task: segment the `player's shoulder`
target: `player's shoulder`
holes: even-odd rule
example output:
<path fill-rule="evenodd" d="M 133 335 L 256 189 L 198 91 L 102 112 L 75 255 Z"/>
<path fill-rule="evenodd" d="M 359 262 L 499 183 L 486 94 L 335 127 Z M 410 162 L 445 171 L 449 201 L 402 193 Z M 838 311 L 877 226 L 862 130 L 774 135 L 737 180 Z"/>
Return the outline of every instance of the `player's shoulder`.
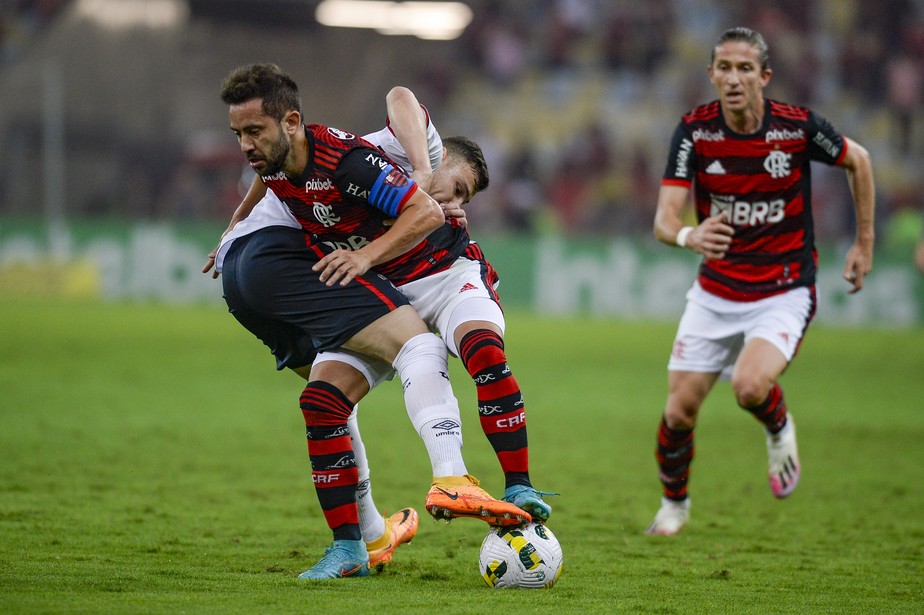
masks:
<path fill-rule="evenodd" d="M 361 137 L 353 133 L 331 126 L 319 124 L 308 124 L 307 127 L 314 139 L 329 146 L 348 149 L 359 146 L 368 147 L 372 147 L 370 143 Z"/>
<path fill-rule="evenodd" d="M 768 109 L 771 116 L 789 120 L 802 121 L 807 121 L 811 112 L 810 109 L 804 106 L 785 103 L 768 98 Z"/>
<path fill-rule="evenodd" d="M 682 121 L 686 124 L 692 124 L 713 121 L 719 118 L 721 111 L 720 103 L 717 99 L 716 100 L 700 105 L 689 111 L 682 116 Z"/>

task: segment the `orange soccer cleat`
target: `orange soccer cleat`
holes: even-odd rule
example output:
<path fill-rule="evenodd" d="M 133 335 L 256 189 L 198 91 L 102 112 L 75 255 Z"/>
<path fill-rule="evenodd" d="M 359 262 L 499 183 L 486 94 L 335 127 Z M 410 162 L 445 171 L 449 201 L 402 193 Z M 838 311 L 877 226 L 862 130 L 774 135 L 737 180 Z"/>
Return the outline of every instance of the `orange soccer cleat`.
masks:
<path fill-rule="evenodd" d="M 510 503 L 495 499 L 479 486 L 479 481 L 473 476 L 467 474 L 462 476 L 453 476 L 435 477 L 426 499 L 425 508 L 434 518 L 450 520 L 457 517 L 467 517 L 480 519 L 491 525 L 505 526 L 510 525 L 518 525 L 532 521 L 531 515 L 522 509 Z"/>
<path fill-rule="evenodd" d="M 390 562 L 396 549 L 402 544 L 410 542 L 417 532 L 419 519 L 417 512 L 412 508 L 405 508 L 385 519 L 386 531 L 380 538 L 372 542 L 366 543 L 369 559 L 369 568 L 386 564 Z"/>

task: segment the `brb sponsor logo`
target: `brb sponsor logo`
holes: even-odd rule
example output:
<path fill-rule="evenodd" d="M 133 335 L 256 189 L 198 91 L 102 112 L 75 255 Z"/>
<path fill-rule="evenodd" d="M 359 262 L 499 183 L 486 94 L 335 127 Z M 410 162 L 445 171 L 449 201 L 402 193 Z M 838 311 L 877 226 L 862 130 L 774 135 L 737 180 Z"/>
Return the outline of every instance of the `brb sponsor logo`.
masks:
<path fill-rule="evenodd" d="M 785 216 L 785 200 L 777 199 L 770 201 L 757 201 L 753 202 L 737 201 L 732 197 L 721 195 L 711 195 L 711 217 L 723 211 L 727 213 L 728 224 L 741 227 L 774 224 L 783 220 Z"/>
<path fill-rule="evenodd" d="M 343 240 L 336 241 L 330 240 L 322 242 L 324 245 L 328 246 L 334 250 L 341 249 L 354 251 L 359 249 L 370 243 L 369 239 L 365 237 L 353 235 Z"/>

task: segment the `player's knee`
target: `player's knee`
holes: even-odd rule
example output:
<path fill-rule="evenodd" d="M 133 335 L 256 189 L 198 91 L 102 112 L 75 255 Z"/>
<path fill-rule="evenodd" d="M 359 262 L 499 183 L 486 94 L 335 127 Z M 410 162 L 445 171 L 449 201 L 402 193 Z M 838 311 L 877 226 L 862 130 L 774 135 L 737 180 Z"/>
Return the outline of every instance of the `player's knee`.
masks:
<path fill-rule="evenodd" d="M 308 383 L 300 396 L 300 406 L 307 426 L 325 426 L 346 424 L 353 408 L 353 404 L 340 389 L 330 383 L 319 380 L 315 380 Z"/>
<path fill-rule="evenodd" d="M 758 406 L 765 401 L 769 392 L 769 383 L 762 378 L 744 377 L 734 377 L 731 384 L 737 402 L 739 406 L 746 409 Z"/>
<path fill-rule="evenodd" d="M 507 359 L 505 353 L 503 340 L 496 332 L 486 329 L 478 329 L 468 333 L 462 337 L 459 344 L 460 358 L 469 374 L 474 377 L 487 368 L 498 365 L 506 365 Z"/>

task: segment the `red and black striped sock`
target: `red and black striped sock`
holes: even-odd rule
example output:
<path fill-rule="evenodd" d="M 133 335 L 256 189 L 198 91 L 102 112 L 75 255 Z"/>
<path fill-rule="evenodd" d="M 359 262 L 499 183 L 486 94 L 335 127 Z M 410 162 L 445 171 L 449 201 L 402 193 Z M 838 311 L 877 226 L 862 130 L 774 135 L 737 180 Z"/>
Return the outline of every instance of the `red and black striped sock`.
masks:
<path fill-rule="evenodd" d="M 660 479 L 663 485 L 664 496 L 669 499 L 679 501 L 687 498 L 687 485 L 690 471 L 690 467 L 695 451 L 693 429 L 670 429 L 663 417 L 658 429 L 657 440 L 656 457 L 659 467 Z"/>
<path fill-rule="evenodd" d="M 492 330 L 481 329 L 466 333 L 459 345 L 460 357 L 466 369 L 475 382 L 481 426 L 496 454 L 505 476 L 505 487 L 516 485 L 530 485 L 528 465 L 528 449 L 525 404 L 520 388 L 508 365 L 502 338 Z"/>
<path fill-rule="evenodd" d="M 783 393 L 779 383 L 774 383 L 765 401 L 761 404 L 755 407 L 745 409 L 753 414 L 755 418 L 764 424 L 769 432 L 773 434 L 777 433 L 782 429 L 786 422 L 787 418 L 787 408 L 783 397 Z"/>
<path fill-rule="evenodd" d="M 308 382 L 300 397 L 300 405 L 305 421 L 309 457 L 312 469 L 312 478 L 321 508 L 335 539 L 361 540 L 356 495 L 358 472 L 347 421 L 354 405 L 337 387 L 322 381 Z"/>

